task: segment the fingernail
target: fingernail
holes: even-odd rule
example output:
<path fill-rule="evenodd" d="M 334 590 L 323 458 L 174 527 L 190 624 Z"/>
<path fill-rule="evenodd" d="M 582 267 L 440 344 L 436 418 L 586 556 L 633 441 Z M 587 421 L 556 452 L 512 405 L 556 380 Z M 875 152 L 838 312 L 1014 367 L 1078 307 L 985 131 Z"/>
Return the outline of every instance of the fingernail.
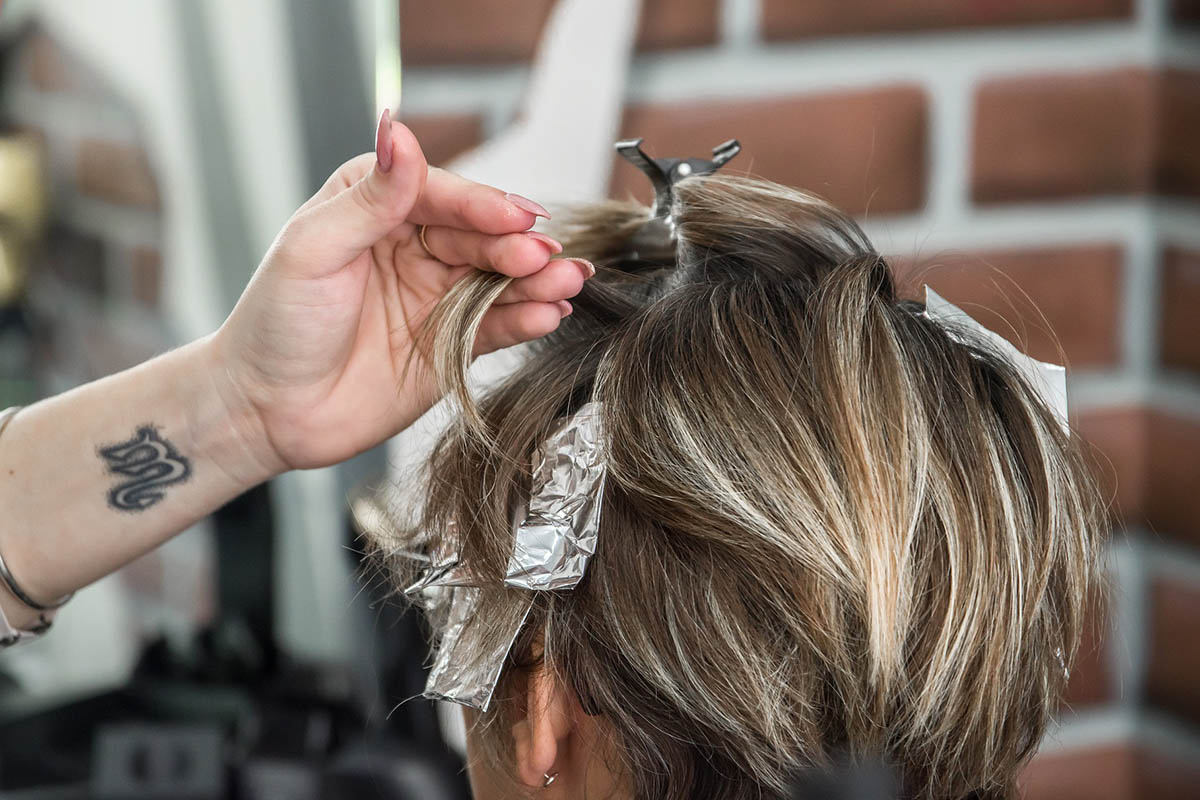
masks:
<path fill-rule="evenodd" d="M 390 134 L 391 119 L 389 110 L 384 108 L 379 121 L 376 139 L 376 152 L 378 168 L 381 173 L 388 173 L 392 165 L 392 146 Z"/>
<path fill-rule="evenodd" d="M 539 204 L 525 197 L 513 193 L 509 193 L 504 196 L 509 202 L 521 209 L 530 213 L 549 219 L 551 218 L 549 211 Z"/>
<path fill-rule="evenodd" d="M 591 262 L 581 258 L 571 258 L 570 260 L 577 264 L 583 273 L 585 279 L 591 278 L 596 272 L 596 268 Z"/>
<path fill-rule="evenodd" d="M 563 251 L 563 246 L 559 242 L 548 236 L 539 232 L 530 231 L 526 233 L 528 237 L 542 243 L 548 247 L 551 255 L 557 255 Z"/>
<path fill-rule="evenodd" d="M 571 303 L 565 300 L 559 300 L 556 304 L 559 308 L 563 317 L 570 315 L 573 311 L 573 307 Z"/>

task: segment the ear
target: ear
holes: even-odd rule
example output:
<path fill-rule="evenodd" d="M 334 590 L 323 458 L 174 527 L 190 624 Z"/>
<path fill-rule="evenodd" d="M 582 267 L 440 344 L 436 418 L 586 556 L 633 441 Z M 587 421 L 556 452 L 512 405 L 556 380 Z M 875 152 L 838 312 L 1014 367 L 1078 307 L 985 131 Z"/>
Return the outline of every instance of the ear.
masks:
<path fill-rule="evenodd" d="M 566 744 L 572 730 L 570 695 L 548 671 L 538 667 L 530 673 L 527 680 L 526 718 L 515 726 L 513 731 L 516 748 L 517 771 L 522 782 L 531 787 L 541 787 L 547 775 L 561 770 L 555 766 L 566 753 Z"/>

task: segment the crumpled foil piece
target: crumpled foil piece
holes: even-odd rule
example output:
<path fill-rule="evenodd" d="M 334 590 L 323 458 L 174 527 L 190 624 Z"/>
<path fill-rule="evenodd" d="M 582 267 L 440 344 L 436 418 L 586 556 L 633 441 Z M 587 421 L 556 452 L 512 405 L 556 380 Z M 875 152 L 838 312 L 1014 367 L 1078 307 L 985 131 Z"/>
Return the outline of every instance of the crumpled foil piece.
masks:
<path fill-rule="evenodd" d="M 1039 395 L 1046 406 L 1053 411 L 1065 431 L 1069 432 L 1068 409 L 1066 385 L 1066 372 L 1063 366 L 1039 361 L 1023 353 L 1005 338 L 981 325 L 962 310 L 940 296 L 929 287 L 925 286 L 925 307 L 924 316 L 941 324 L 956 340 L 969 342 L 968 337 L 957 335 L 960 331 L 969 330 L 986 340 L 1011 362 L 1022 374 Z"/>
<path fill-rule="evenodd" d="M 456 703 L 484 712 L 488 710 L 504 664 L 515 640 L 526 620 L 533 603 L 532 594 L 523 602 L 504 609 L 506 619 L 493 620 L 486 627 L 478 621 L 474 626 L 468 624 L 476 615 L 480 589 L 460 586 L 445 590 L 452 592 L 449 613 L 435 661 L 428 678 L 424 694 L 428 698 Z"/>
<path fill-rule="evenodd" d="M 527 506 L 514 515 L 514 548 L 509 561 L 505 582 L 508 586 L 539 591 L 573 588 L 582 579 L 590 557 L 595 553 L 606 470 L 602 458 L 602 427 L 599 403 L 591 402 L 583 406 L 550 435 L 535 454 L 531 496 Z"/>
<path fill-rule="evenodd" d="M 428 698 L 454 702 L 486 713 L 510 650 L 526 621 L 533 604 L 533 595 L 515 590 L 571 589 L 579 582 L 596 547 L 605 471 L 601 458 L 600 404 L 588 403 L 560 425 L 536 451 L 530 502 L 514 513 L 514 547 L 504 582 L 511 588 L 507 600 L 483 618 L 477 615 L 480 591 L 461 561 L 458 526 L 453 524 L 429 554 L 420 557 L 429 563 L 418 580 L 404 591 L 421 602 L 443 634 L 423 695 Z"/>
<path fill-rule="evenodd" d="M 404 554 L 428 564 L 414 583 L 404 589 L 404 594 L 411 599 L 417 596 L 424 596 L 431 588 L 469 586 L 474 582 L 463 565 L 459 553 L 460 549 L 458 525 L 451 519 L 444 536 L 437 540 L 433 550 L 427 554 Z"/>

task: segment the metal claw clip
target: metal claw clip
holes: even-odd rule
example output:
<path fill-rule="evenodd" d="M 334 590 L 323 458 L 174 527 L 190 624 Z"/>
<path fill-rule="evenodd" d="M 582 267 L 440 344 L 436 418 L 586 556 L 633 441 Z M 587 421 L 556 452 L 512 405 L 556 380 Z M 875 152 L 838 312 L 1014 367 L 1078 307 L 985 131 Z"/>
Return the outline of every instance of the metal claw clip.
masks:
<path fill-rule="evenodd" d="M 677 237 L 675 221 L 672 215 L 674 184 L 685 178 L 713 173 L 739 153 L 742 145 L 735 139 L 731 139 L 713 149 L 713 159 L 652 158 L 641 149 L 642 138 L 618 141 L 614 147 L 620 155 L 635 166 L 650 180 L 655 192 L 655 197 L 651 219 L 632 237 L 630 259 L 637 261 L 674 261 Z"/>

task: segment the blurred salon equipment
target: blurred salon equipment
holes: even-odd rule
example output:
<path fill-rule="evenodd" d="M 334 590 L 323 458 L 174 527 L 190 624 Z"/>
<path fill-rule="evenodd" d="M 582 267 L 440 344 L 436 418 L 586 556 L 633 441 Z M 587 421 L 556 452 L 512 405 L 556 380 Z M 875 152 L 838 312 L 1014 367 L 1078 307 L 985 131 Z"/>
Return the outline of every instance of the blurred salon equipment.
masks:
<path fill-rule="evenodd" d="M 272 523 L 266 487 L 260 487 L 229 504 L 215 515 L 222 569 L 219 582 L 220 611 L 212 627 L 199 632 L 183 653 L 164 639 L 148 644 L 131 680 L 120 688 L 68 700 L 41 701 L 0 692 L 0 797 L 99 798 L 106 800 L 328 799 L 353 798 L 467 798 L 459 760 L 441 741 L 433 708 L 426 703 L 403 704 L 384 718 L 371 705 L 376 693 L 350 667 L 296 663 L 274 645 L 271 583 L 257 577 L 273 574 L 270 529 Z M 424 636 L 414 615 L 399 615 L 393 607 L 379 607 L 379 678 L 385 697 L 411 697 L 419 694 L 425 680 L 415 653 L 424 653 Z M 381 599 L 382 587 L 372 585 L 365 590 Z"/>
<path fill-rule="evenodd" d="M 198 800 L 278 798 L 336 800 L 356 798 L 467 800 L 458 757 L 444 747 L 431 706 L 423 701 L 402 705 L 382 720 L 371 713 L 369 694 L 351 671 L 292 663 L 273 646 L 271 586 L 253 577 L 272 573 L 268 533 L 271 521 L 265 486 L 234 501 L 216 514 L 222 564 L 235 565 L 220 575 L 220 613 L 211 629 L 200 632 L 188 653 L 175 652 L 163 639 L 148 645 L 130 683 L 121 688 L 64 702 L 42 704 L 0 694 L 0 797 L 122 800 Z M 425 676 L 413 654 L 424 651 L 424 634 L 415 615 L 399 615 L 394 606 L 378 605 L 380 681 L 389 697 L 419 695 Z M 793 797 L 805 800 L 889 800 L 896 796 L 893 775 L 879 763 L 845 763 L 797 775 Z M 377 604 L 387 592 L 386 587 L 371 581 L 365 589 Z"/>

